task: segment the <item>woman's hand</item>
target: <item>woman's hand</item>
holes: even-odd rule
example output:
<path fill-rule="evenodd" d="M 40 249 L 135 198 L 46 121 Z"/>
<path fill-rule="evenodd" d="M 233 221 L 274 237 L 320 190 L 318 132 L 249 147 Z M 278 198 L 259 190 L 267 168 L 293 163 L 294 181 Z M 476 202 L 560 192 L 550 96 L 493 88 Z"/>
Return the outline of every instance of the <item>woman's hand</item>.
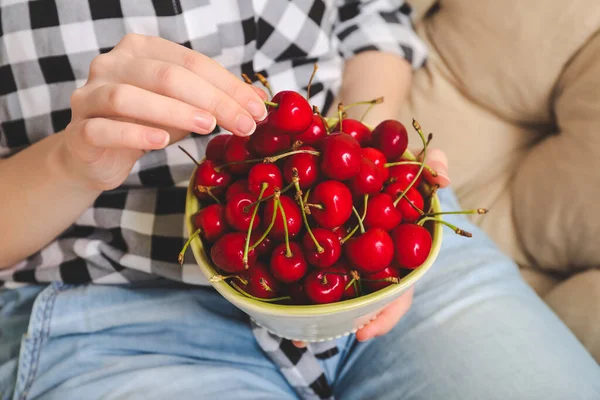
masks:
<path fill-rule="evenodd" d="M 409 309 L 412 303 L 414 289 L 411 288 L 391 303 L 372 321 L 367 325 L 357 331 L 356 336 L 357 340 L 363 342 L 379 336 L 385 335 L 399 322 L 402 317 Z M 450 180 L 448 176 L 448 161 L 445 153 L 438 149 L 433 148 L 428 150 L 427 155 L 426 164 L 437 172 L 437 176 L 433 177 L 425 170 L 425 176 L 429 181 L 442 187 L 446 187 L 450 184 Z M 301 342 L 293 342 L 298 347 L 305 347 L 307 343 Z M 413 151 L 414 155 L 419 151 Z"/>
<path fill-rule="evenodd" d="M 129 34 L 109 53 L 97 56 L 91 63 L 88 82 L 73 93 L 71 100 L 72 120 L 64 132 L 62 154 L 66 172 L 86 187 L 98 190 L 108 190 L 116 187 L 124 181 L 136 161 L 145 151 L 160 149 L 185 137 L 191 132 L 206 134 L 212 132 L 217 124 L 237 135 L 246 136 L 254 132 L 257 121 L 263 120 L 268 115 L 264 102 L 266 95 L 263 91 L 243 82 L 213 60 L 201 54 L 161 38 Z"/>

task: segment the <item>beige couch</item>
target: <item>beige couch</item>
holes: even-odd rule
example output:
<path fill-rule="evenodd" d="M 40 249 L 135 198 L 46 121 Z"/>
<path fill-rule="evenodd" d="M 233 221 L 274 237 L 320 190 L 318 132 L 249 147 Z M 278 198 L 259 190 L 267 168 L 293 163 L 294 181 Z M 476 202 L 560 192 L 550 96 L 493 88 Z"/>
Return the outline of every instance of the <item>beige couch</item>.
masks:
<path fill-rule="evenodd" d="M 600 362 L 600 172 L 600 5 L 597 0 L 552 1 L 546 0 L 413 0 L 418 31 L 432 52 L 427 66 L 416 74 L 411 99 L 401 117 L 409 121 L 414 115 L 427 130 L 434 132 L 436 145 L 446 151 L 449 157 L 453 185 L 465 208 L 485 206 L 494 211 L 476 221 L 521 266 L 524 277 L 567 324 L 596 358 Z"/>

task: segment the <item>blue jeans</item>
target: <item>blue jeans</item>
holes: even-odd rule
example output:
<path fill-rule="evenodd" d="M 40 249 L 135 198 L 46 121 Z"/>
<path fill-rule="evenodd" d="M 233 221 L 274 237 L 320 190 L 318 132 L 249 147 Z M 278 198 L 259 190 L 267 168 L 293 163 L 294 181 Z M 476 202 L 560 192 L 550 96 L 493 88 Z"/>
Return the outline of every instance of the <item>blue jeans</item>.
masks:
<path fill-rule="evenodd" d="M 296 398 L 295 394 L 278 370 L 256 344 L 246 316 L 209 288 L 188 286 L 162 281 L 116 286 L 74 286 L 55 284 L 45 287 L 28 287 L 0 292 L 0 390 L 2 399 L 255 399 L 259 400 Z M 357 343 L 352 335 L 339 340 L 340 354 L 323 364 L 338 399 L 509 400 L 587 400 L 600 399 L 600 368 L 571 333 L 521 279 L 516 267 L 477 229 L 460 216 L 446 218 L 475 234 L 472 239 L 461 238 L 448 231 L 437 263 L 417 286 L 413 306 L 391 333 L 365 343 Z M 449 190 L 441 190 L 444 209 L 458 209 L 457 202 Z"/>

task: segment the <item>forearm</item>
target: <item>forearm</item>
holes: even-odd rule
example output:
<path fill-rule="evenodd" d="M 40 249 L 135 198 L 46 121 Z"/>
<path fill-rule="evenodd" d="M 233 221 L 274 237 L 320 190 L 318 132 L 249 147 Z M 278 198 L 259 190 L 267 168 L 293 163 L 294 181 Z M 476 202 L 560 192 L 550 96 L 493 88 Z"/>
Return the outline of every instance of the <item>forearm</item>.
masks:
<path fill-rule="evenodd" d="M 9 267 L 22 260 L 44 247 L 73 223 L 96 199 L 100 192 L 85 189 L 73 183 L 64 172 L 60 144 L 62 133 L 57 133 L 35 144 L 7 159 L 0 161 L 0 237 L 0 268 Z"/>

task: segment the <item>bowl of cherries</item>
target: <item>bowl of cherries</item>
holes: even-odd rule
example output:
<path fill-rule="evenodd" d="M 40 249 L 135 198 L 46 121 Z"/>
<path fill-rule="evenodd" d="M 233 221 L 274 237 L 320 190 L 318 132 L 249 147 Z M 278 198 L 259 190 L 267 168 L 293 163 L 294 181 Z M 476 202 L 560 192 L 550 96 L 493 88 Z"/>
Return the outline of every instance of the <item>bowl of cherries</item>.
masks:
<path fill-rule="evenodd" d="M 418 122 L 411 123 L 423 143 L 422 154 L 416 155 L 407 150 L 408 134 L 404 124 L 395 120 L 387 120 L 372 128 L 357 120 L 345 117 L 348 108 L 361 104 L 376 105 L 382 98 L 346 106 L 340 104 L 336 118 L 324 118 L 302 94 L 292 91 L 281 91 L 267 101 L 269 115 L 249 138 L 223 134 L 211 138 L 206 149 L 206 158 L 196 163 L 186 197 L 186 225 L 190 237 L 179 256 L 180 263 L 190 246 L 200 269 L 219 293 L 249 316 L 256 323 L 283 338 L 310 342 L 327 340 L 353 333 L 373 319 L 387 305 L 415 284 L 433 264 L 441 246 L 443 224 L 465 237 L 470 234 L 444 221 L 436 193 L 437 187 L 429 182 L 436 172 L 423 163 L 431 137 L 426 138 Z M 483 208 L 471 212 L 485 213 Z"/>

